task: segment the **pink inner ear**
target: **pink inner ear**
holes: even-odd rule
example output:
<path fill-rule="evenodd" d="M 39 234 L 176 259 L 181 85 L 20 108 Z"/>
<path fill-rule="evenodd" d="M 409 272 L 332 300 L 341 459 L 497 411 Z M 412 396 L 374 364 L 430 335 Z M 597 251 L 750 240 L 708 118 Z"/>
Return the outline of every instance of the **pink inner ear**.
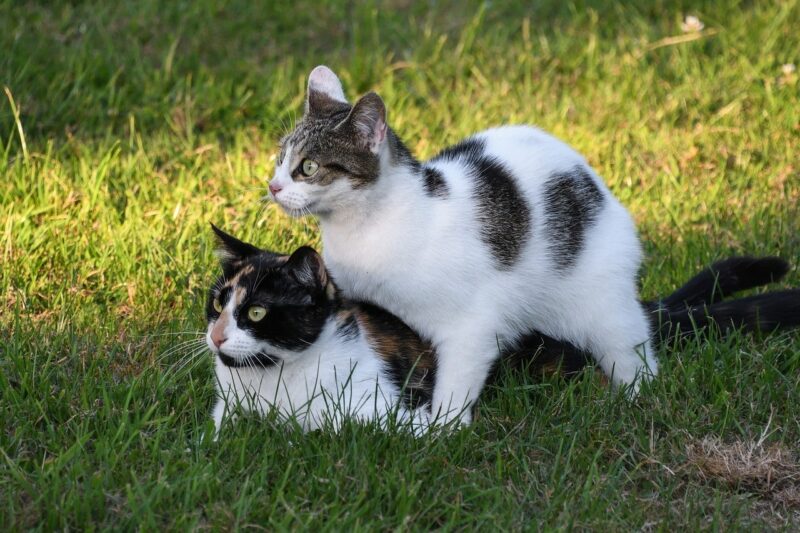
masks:
<path fill-rule="evenodd" d="M 384 119 L 380 117 L 377 110 L 372 109 L 363 110 L 363 114 L 355 119 L 354 124 L 362 137 L 368 144 L 370 149 L 376 153 L 378 148 L 385 140 L 387 133 L 387 125 Z"/>
<path fill-rule="evenodd" d="M 381 119 L 376 122 L 375 127 L 373 134 L 373 146 L 376 147 L 381 145 L 386 138 L 387 126 L 385 122 Z"/>

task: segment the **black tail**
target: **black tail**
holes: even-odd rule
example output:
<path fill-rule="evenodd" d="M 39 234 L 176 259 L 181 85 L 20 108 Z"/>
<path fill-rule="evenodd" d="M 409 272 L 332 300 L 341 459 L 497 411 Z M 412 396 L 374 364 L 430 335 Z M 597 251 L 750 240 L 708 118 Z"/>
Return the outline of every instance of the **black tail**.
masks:
<path fill-rule="evenodd" d="M 668 296 L 657 302 L 644 302 L 645 308 L 651 311 L 651 324 L 655 342 L 659 343 L 672 341 L 678 336 L 683 338 L 707 331 L 708 327 L 715 324 L 723 334 L 732 329 L 741 329 L 748 332 L 759 331 L 766 332 L 798 326 L 798 314 L 800 307 L 798 300 L 799 291 L 782 291 L 722 302 L 722 300 L 737 292 L 779 281 L 789 271 L 789 263 L 777 257 L 756 258 L 744 256 L 718 261 L 692 278 L 684 285 Z"/>
<path fill-rule="evenodd" d="M 645 306 L 651 308 L 681 309 L 687 306 L 708 305 L 718 302 L 734 293 L 778 281 L 789 271 L 789 263 L 777 257 L 756 258 L 744 256 L 734 257 L 716 262 L 693 277 L 685 284 L 659 302 L 645 302 Z"/>
<path fill-rule="evenodd" d="M 770 331 L 800 326 L 800 290 L 790 290 L 764 294 L 725 302 L 720 301 L 737 292 L 779 281 L 789 271 L 789 263 L 777 257 L 756 258 L 744 256 L 721 260 L 696 275 L 675 291 L 659 301 L 642 303 L 650 313 L 653 336 L 656 344 L 704 332 L 713 322 L 724 332 L 736 327 L 751 331 Z M 504 359 L 514 365 L 526 365 L 530 371 L 540 374 L 559 373 L 565 375 L 575 374 L 592 362 L 591 354 L 567 342 L 533 331 L 518 342 L 516 347 L 505 352 Z"/>
<path fill-rule="evenodd" d="M 669 342 L 678 337 L 682 338 L 705 332 L 711 327 L 718 328 L 723 334 L 733 329 L 739 329 L 749 332 L 768 332 L 800 326 L 800 288 L 763 294 L 711 304 L 686 307 L 682 310 L 660 310 L 655 313 L 653 322 L 657 341 Z"/>

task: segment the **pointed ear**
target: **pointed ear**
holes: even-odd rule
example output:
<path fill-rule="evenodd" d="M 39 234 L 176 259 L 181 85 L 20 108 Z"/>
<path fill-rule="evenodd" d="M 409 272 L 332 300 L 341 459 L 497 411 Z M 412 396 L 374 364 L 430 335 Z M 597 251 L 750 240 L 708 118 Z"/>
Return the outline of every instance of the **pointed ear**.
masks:
<path fill-rule="evenodd" d="M 319 115 L 323 116 L 331 114 L 344 106 L 349 106 L 339 79 L 333 71 L 324 65 L 321 65 L 314 68 L 309 75 L 305 110 L 306 114 Z"/>
<path fill-rule="evenodd" d="M 328 274 L 321 256 L 313 249 L 306 246 L 299 248 L 292 254 L 287 263 L 287 267 L 294 278 L 302 285 L 312 287 L 318 290 L 322 290 L 327 288 L 330 282 Z"/>
<path fill-rule="evenodd" d="M 363 96 L 355 105 L 348 116 L 337 128 L 350 128 L 356 136 L 361 145 L 376 154 L 385 140 L 387 132 L 386 117 L 386 108 L 380 96 L 373 91 Z"/>
<path fill-rule="evenodd" d="M 249 257 L 263 253 L 263 251 L 252 245 L 244 242 L 228 234 L 217 227 L 213 224 L 210 224 L 217 237 L 218 241 L 218 245 L 217 252 L 224 267 L 228 266 L 235 262 L 240 261 Z"/>

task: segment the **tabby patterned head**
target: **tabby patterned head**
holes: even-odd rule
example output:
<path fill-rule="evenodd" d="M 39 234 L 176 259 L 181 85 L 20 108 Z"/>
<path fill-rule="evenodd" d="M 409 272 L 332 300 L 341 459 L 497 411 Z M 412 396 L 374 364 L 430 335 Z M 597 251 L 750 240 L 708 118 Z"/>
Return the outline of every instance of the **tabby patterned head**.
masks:
<path fill-rule="evenodd" d="M 311 214 L 325 215 L 342 206 L 349 205 L 358 193 L 372 186 L 378 178 L 387 137 L 386 110 L 383 101 L 376 93 L 368 93 L 352 105 L 347 102 L 339 78 L 326 66 L 317 66 L 309 76 L 304 116 L 293 131 L 282 139 L 274 177 L 269 184 L 270 196 L 292 216 Z"/>

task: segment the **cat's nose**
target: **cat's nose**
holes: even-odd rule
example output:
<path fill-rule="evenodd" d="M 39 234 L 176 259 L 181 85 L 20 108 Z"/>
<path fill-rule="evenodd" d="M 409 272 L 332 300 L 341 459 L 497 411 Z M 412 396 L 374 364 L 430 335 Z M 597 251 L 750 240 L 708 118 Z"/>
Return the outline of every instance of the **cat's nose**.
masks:
<path fill-rule="evenodd" d="M 283 187 L 279 185 L 273 180 L 269 185 L 269 189 L 271 193 L 273 196 L 279 193 L 283 188 Z"/>
<path fill-rule="evenodd" d="M 211 339 L 215 346 L 218 348 L 228 339 L 221 333 L 212 332 Z"/>

